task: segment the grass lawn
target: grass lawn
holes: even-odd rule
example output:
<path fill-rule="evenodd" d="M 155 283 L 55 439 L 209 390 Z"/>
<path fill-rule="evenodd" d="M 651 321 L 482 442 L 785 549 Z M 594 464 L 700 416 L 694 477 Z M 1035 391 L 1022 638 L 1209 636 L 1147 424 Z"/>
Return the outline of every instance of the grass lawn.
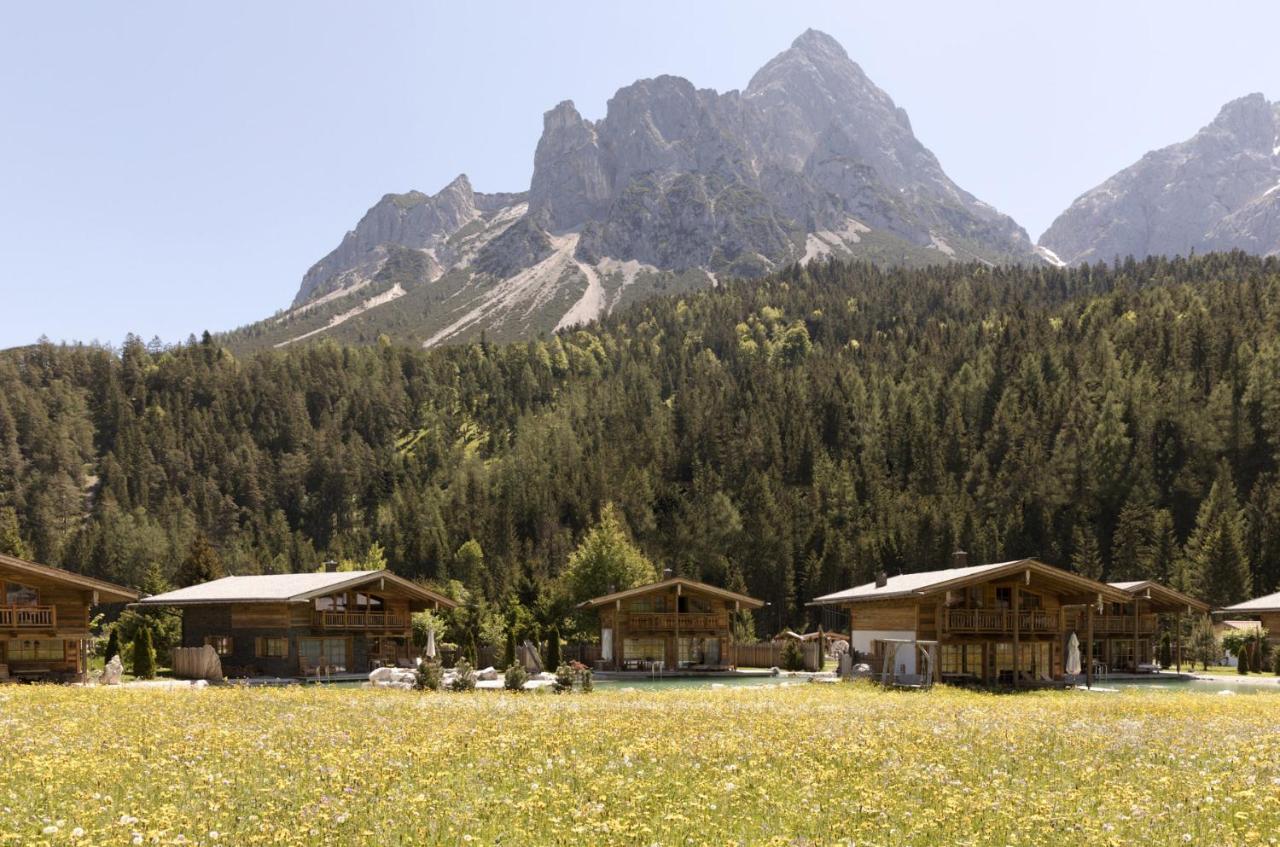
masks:
<path fill-rule="evenodd" d="M 1198 665 L 1192 672 L 1203 675 L 1224 675 L 1234 677 L 1241 677 L 1236 668 L 1229 666 L 1224 666 L 1210 665 L 1207 670 L 1201 670 Z M 1277 675 L 1267 670 L 1260 672 L 1250 672 L 1249 676 L 1275 678 Z"/>
<path fill-rule="evenodd" d="M 459 694 L 303 687 L 285 689 L 134 690 L 31 686 L 0 687 L 0 844 L 455 844 L 1098 845 L 1269 844 L 1280 834 L 1280 698 L 1211 696 L 1169 692 L 987 694 L 945 689 L 922 693 L 885 692 L 862 683 L 576 695 L 485 693 Z"/>

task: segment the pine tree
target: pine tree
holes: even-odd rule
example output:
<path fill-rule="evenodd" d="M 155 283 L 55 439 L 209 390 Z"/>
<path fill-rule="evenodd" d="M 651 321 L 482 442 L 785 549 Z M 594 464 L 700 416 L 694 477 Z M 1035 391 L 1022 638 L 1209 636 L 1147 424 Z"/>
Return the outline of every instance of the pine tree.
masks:
<path fill-rule="evenodd" d="M 1086 524 L 1078 523 L 1073 530 L 1073 544 L 1074 550 L 1071 561 L 1072 569 L 1076 572 L 1091 579 L 1100 580 L 1103 576 L 1103 568 L 1096 539 L 1093 533 Z"/>
<path fill-rule="evenodd" d="M 1202 502 L 1197 515 L 1195 528 L 1185 548 L 1183 580 L 1192 591 L 1215 607 L 1229 605 L 1247 599 L 1252 590 L 1252 578 L 1244 541 L 1245 534 L 1242 513 L 1238 505 L 1229 467 L 1225 461 L 1219 463 L 1218 472 L 1208 497 Z"/>
<path fill-rule="evenodd" d="M 146 626 L 139 626 L 136 631 L 132 646 L 132 672 L 135 677 L 142 679 L 149 679 L 154 678 L 156 669 L 156 658 L 150 629 Z"/>
<path fill-rule="evenodd" d="M 552 625 L 546 635 L 547 643 L 544 667 L 550 669 L 559 667 L 561 663 L 561 633 L 558 625 Z"/>
<path fill-rule="evenodd" d="M 119 635 L 116 627 L 112 625 L 107 641 L 104 656 L 105 661 L 109 662 L 114 657 L 120 655 Z"/>
<path fill-rule="evenodd" d="M 21 535 L 16 511 L 11 507 L 0 508 L 0 554 L 6 554 L 20 559 L 29 560 L 33 558 L 33 554 L 30 548 L 23 539 Z"/>
<path fill-rule="evenodd" d="M 1150 507 L 1132 493 L 1120 513 L 1113 538 L 1111 549 L 1111 566 L 1107 571 L 1112 579 L 1138 580 L 1154 578 L 1153 553 L 1153 516 Z"/>
<path fill-rule="evenodd" d="M 176 587 L 186 587 L 220 579 L 225 573 L 221 559 L 209 540 L 203 533 L 198 533 L 194 540 L 187 555 L 175 575 Z"/>
<path fill-rule="evenodd" d="M 602 509 L 599 522 L 585 537 L 570 556 L 564 576 L 571 600 L 580 602 L 618 590 L 623 590 L 654 581 L 655 577 L 654 567 L 630 540 L 624 527 L 621 516 L 615 506 L 608 504 Z"/>

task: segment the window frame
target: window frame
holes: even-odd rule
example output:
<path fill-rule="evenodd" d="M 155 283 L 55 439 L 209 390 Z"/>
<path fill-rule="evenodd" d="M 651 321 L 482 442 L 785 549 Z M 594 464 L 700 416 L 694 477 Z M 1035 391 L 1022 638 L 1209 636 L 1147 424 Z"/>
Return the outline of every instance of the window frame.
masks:
<path fill-rule="evenodd" d="M 219 657 L 226 657 L 234 654 L 234 636 L 214 634 L 215 635 L 204 635 L 203 640 L 204 646 L 211 646 Z"/>

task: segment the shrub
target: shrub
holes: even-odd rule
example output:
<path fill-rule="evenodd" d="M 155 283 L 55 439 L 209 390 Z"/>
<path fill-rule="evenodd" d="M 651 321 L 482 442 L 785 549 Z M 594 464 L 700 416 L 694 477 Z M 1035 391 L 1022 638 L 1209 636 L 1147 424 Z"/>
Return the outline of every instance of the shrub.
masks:
<path fill-rule="evenodd" d="M 426 690 L 437 691 L 441 688 L 443 676 L 442 666 L 439 662 L 431 660 L 424 660 L 418 665 L 415 676 L 415 689 L 420 690 Z"/>
<path fill-rule="evenodd" d="M 1278 676 L 1280 676 L 1280 650 L 1273 651 L 1272 660 L 1272 672 Z"/>
<path fill-rule="evenodd" d="M 800 643 L 794 639 L 788 638 L 781 651 L 780 660 L 783 669 L 789 671 L 799 671 L 804 670 L 804 658 Z"/>
<path fill-rule="evenodd" d="M 514 630 L 508 629 L 505 639 L 503 661 L 503 666 L 509 668 L 517 664 L 516 659 L 516 638 Z"/>
<path fill-rule="evenodd" d="M 150 679 L 155 677 L 155 654 L 150 629 L 142 625 L 136 629 L 132 646 L 132 672 L 135 677 L 143 679 Z"/>
<path fill-rule="evenodd" d="M 545 658 L 544 667 L 549 668 L 559 668 L 561 664 L 560 633 L 558 625 L 553 625 L 549 630 L 547 634 L 547 644 Z"/>
<path fill-rule="evenodd" d="M 104 657 L 105 661 L 109 662 L 113 656 L 120 655 L 119 633 L 114 625 L 110 631 L 106 644 Z"/>
<path fill-rule="evenodd" d="M 1162 633 L 1159 640 L 1158 655 L 1158 660 L 1162 669 L 1167 669 L 1173 665 L 1172 646 L 1172 639 L 1167 631 Z"/>
<path fill-rule="evenodd" d="M 508 667 L 504 675 L 504 686 L 507 690 L 516 691 L 523 691 L 525 683 L 528 681 L 528 675 L 522 665 L 516 662 L 512 662 Z"/>
<path fill-rule="evenodd" d="M 581 692 L 585 694 L 590 694 L 593 690 L 593 671 L 589 668 L 585 668 L 578 672 Z"/>
<path fill-rule="evenodd" d="M 465 659 L 461 659 L 456 664 L 454 670 L 454 677 L 451 683 L 451 690 L 458 692 L 473 691 L 476 687 L 476 679 L 474 670 L 471 664 Z"/>
<path fill-rule="evenodd" d="M 575 673 L 571 667 L 567 665 L 559 665 L 555 671 L 554 690 L 557 693 L 567 693 L 573 690 Z"/>

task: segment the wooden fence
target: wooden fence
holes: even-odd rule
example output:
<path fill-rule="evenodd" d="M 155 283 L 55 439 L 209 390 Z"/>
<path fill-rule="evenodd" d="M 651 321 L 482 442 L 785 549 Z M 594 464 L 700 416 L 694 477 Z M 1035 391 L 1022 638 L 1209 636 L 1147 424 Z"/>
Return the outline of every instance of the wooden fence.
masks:
<path fill-rule="evenodd" d="M 782 652 L 783 644 L 775 642 L 760 642 L 753 644 L 736 644 L 730 649 L 736 654 L 738 667 L 757 667 L 761 668 L 782 667 Z M 805 671 L 820 671 L 822 664 L 821 649 L 817 640 L 800 643 Z"/>

